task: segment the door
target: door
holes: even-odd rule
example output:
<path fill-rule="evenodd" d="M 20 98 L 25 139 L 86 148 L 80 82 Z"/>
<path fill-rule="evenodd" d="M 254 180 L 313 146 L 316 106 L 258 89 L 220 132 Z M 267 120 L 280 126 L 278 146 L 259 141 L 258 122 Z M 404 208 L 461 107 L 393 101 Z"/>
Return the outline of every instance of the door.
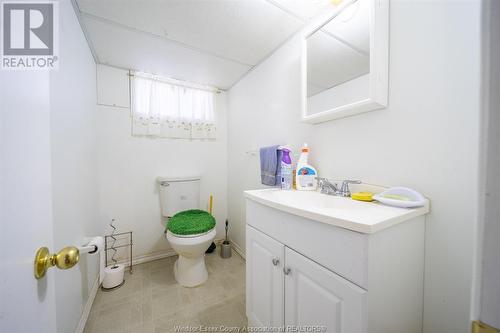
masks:
<path fill-rule="evenodd" d="M 264 326 L 271 327 L 282 326 L 284 322 L 284 310 L 283 306 L 284 294 L 283 273 L 282 273 L 284 258 L 284 245 L 280 243 L 259 231 L 247 225 L 246 230 L 246 311 L 250 326 Z"/>
<path fill-rule="evenodd" d="M 45 71 L 1 71 L 0 78 L 0 123 L 3 127 L 0 131 L 0 241 L 2 245 L 0 257 L 2 267 L 0 282 L 0 332 L 47 333 L 56 331 L 54 274 L 48 274 L 46 278 L 39 280 L 34 279 L 34 257 L 38 247 L 46 246 L 53 250 L 53 233 L 52 210 L 49 90 L 49 73 Z"/>
<path fill-rule="evenodd" d="M 285 259 L 286 263 L 284 268 L 285 276 L 285 326 L 294 325 L 301 326 L 305 325 L 320 326 L 325 326 L 328 333 L 361 333 L 366 332 L 366 308 L 365 301 L 366 291 L 291 249 L 285 248 Z"/>

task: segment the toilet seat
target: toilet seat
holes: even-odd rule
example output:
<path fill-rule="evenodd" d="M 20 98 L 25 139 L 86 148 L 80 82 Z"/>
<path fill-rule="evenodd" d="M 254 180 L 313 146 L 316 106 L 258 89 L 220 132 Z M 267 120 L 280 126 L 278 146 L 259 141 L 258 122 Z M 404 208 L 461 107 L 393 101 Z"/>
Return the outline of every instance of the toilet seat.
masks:
<path fill-rule="evenodd" d="M 167 225 L 167 230 L 177 237 L 198 237 L 210 232 L 214 228 L 216 223 L 214 218 L 212 215 L 205 211 L 197 209 L 193 209 L 180 212 L 174 215 L 169 221 Z"/>
<path fill-rule="evenodd" d="M 169 230 L 167 230 L 167 233 L 170 233 L 171 236 L 181 238 L 194 238 L 203 236 L 208 234 L 212 232 L 215 228 L 215 227 L 205 232 L 197 234 L 191 234 L 187 235 L 177 234 L 174 233 Z"/>

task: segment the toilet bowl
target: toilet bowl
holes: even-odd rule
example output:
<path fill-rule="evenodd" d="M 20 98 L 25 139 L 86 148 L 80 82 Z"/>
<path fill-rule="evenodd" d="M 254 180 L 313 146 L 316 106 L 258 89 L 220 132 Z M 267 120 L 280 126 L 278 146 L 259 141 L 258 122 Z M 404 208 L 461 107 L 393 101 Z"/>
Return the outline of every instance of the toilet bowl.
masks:
<path fill-rule="evenodd" d="M 177 282 L 183 286 L 188 287 L 194 287 L 202 284 L 208 279 L 208 274 L 205 263 L 205 252 L 215 238 L 216 233 L 215 227 L 207 232 L 199 234 L 187 235 L 180 235 L 172 233 L 170 230 L 167 230 L 166 237 L 172 247 L 179 255 L 179 256 L 174 265 L 174 275 Z"/>
<path fill-rule="evenodd" d="M 166 238 L 175 252 L 179 253 L 179 257 L 174 265 L 174 273 L 176 281 L 183 286 L 192 287 L 202 284 L 208 279 L 208 273 L 205 264 L 205 252 L 211 244 L 215 237 L 216 233 L 215 228 L 216 222 L 214 217 L 209 213 L 203 210 L 198 209 L 199 205 L 199 200 L 200 176 L 193 176 L 191 177 L 159 177 L 158 181 L 160 188 L 160 199 L 162 214 L 166 221 Z"/>

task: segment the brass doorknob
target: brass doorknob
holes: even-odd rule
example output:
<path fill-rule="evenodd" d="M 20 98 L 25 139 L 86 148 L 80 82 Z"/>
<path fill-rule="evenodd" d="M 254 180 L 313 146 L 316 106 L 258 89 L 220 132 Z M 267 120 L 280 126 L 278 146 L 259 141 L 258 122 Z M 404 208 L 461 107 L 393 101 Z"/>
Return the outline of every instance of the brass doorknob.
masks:
<path fill-rule="evenodd" d="M 64 248 L 57 253 L 50 255 L 48 247 L 43 247 L 39 248 L 36 254 L 34 262 L 34 275 L 37 280 L 45 276 L 46 273 L 49 268 L 55 266 L 61 269 L 68 269 L 76 265 L 79 261 L 79 251 L 77 247 L 69 246 Z"/>

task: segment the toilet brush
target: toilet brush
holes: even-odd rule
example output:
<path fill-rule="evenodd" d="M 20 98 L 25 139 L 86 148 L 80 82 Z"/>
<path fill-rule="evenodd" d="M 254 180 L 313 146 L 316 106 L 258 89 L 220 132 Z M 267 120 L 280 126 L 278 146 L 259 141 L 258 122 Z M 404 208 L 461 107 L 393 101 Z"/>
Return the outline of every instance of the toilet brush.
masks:
<path fill-rule="evenodd" d="M 224 243 L 228 244 L 229 243 L 228 238 L 228 221 L 226 218 L 225 225 L 225 238 Z"/>
<path fill-rule="evenodd" d="M 222 243 L 221 245 L 221 249 L 220 254 L 221 258 L 227 258 L 231 257 L 231 245 L 228 239 L 228 221 L 226 218 L 225 227 L 225 239 Z"/>

